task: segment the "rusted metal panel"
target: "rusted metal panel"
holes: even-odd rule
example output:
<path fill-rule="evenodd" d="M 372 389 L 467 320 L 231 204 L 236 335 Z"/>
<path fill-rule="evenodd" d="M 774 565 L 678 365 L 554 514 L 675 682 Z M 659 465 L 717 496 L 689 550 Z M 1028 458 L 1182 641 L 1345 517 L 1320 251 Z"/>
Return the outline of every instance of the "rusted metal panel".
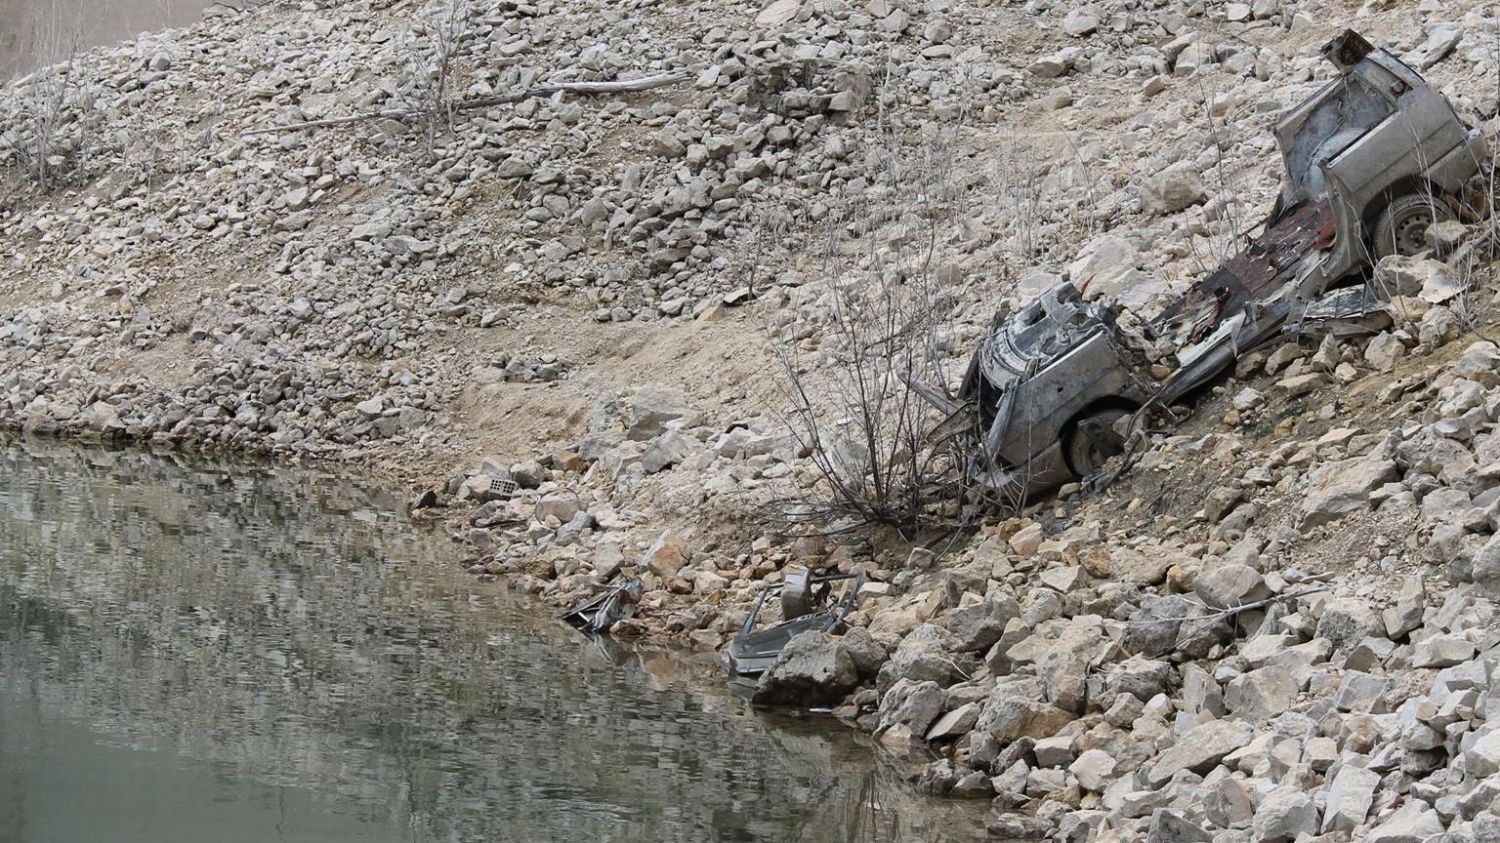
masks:
<path fill-rule="evenodd" d="M 1250 302 L 1262 300 L 1295 280 L 1297 270 L 1305 255 L 1328 248 L 1337 234 L 1329 201 L 1325 197 L 1305 203 L 1266 227 L 1263 232 L 1217 270 L 1196 283 L 1187 293 L 1164 312 L 1160 320 L 1161 333 L 1180 338 L 1182 345 L 1200 341 L 1210 333 L 1225 319 L 1238 313 Z"/>

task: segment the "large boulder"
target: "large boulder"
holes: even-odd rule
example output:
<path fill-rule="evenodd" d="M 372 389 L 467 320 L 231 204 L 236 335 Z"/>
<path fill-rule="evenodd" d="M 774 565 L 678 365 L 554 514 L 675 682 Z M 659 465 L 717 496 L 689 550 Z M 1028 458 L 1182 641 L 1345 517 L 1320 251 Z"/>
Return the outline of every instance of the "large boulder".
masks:
<path fill-rule="evenodd" d="M 1255 729 L 1247 723 L 1237 720 L 1215 720 L 1195 727 L 1179 737 L 1173 745 L 1161 754 L 1148 773 L 1147 782 L 1153 788 L 1162 788 L 1178 771 L 1187 770 L 1202 775 L 1206 774 L 1232 752 L 1246 745 L 1254 738 Z"/>
<path fill-rule="evenodd" d="M 1453 370 L 1458 376 L 1475 381 L 1487 387 L 1500 386 L 1500 348 L 1490 341 L 1482 340 L 1470 344 L 1454 363 Z"/>
<path fill-rule="evenodd" d="M 1179 595 L 1163 595 L 1145 598 L 1131 617 L 1126 633 L 1121 643 L 1126 651 L 1151 658 L 1177 653 L 1189 659 L 1203 658 L 1213 646 L 1226 638 L 1231 628 L 1223 619 L 1208 620 L 1209 611 L 1202 604 Z"/>
<path fill-rule="evenodd" d="M 1500 532 L 1492 537 L 1474 553 L 1468 577 L 1492 595 L 1500 594 Z"/>
<path fill-rule="evenodd" d="M 641 557 L 641 564 L 665 580 L 673 578 L 688 562 L 690 551 L 675 531 L 669 530 L 663 532 Z"/>
<path fill-rule="evenodd" d="M 1201 176 L 1189 162 L 1179 162 L 1159 171 L 1147 178 L 1141 193 L 1142 211 L 1153 216 L 1162 216 L 1176 213 L 1207 200 L 1207 191 Z"/>
<path fill-rule="evenodd" d="M 1319 819 L 1317 809 L 1311 797 L 1296 787 L 1287 786 L 1276 789 L 1266 796 L 1256 810 L 1252 822 L 1253 839 L 1261 843 L 1288 843 L 1317 833 Z"/>
<path fill-rule="evenodd" d="M 1439 814 L 1425 803 L 1419 800 L 1407 801 L 1403 807 L 1370 831 L 1365 839 L 1369 843 L 1422 843 L 1443 834 L 1444 826 Z"/>
<path fill-rule="evenodd" d="M 853 657 L 842 645 L 840 640 L 824 632 L 808 631 L 793 637 L 778 657 L 773 666 L 760 677 L 752 697 L 753 703 L 767 705 L 825 705 L 839 702 L 855 688 L 859 680 L 859 674 Z"/>
<path fill-rule="evenodd" d="M 1033 677 L 1014 677 L 998 681 L 992 690 L 975 724 L 976 731 L 988 732 L 1002 743 L 1009 743 L 1023 737 L 1040 738 L 1051 736 L 1075 718 L 1073 714 L 1042 701 L 1042 683 Z"/>
<path fill-rule="evenodd" d="M 1178 676 L 1171 664 L 1165 661 L 1149 659 L 1138 656 L 1132 656 L 1126 660 L 1105 666 L 1100 675 L 1105 695 L 1113 697 L 1126 693 L 1144 703 L 1149 701 L 1158 694 L 1169 693 L 1178 685 Z"/>
<path fill-rule="evenodd" d="M 1133 242 L 1116 234 L 1102 234 L 1087 243 L 1079 252 L 1077 257 L 1067 268 L 1071 281 L 1087 300 L 1116 294 L 1133 278 L 1139 275 L 1137 268 L 1143 261 L 1143 256 Z"/>
<path fill-rule="evenodd" d="M 1152 815 L 1146 838 L 1146 843 L 1210 843 L 1214 837 L 1201 827 L 1163 808 L 1156 808 Z"/>
<path fill-rule="evenodd" d="M 878 673 L 877 688 L 883 694 L 902 679 L 917 681 L 933 681 L 946 688 L 962 678 L 956 659 L 960 644 L 950 632 L 936 625 L 928 623 L 920 626 L 902 640 Z"/>
<path fill-rule="evenodd" d="M 958 647 L 961 652 L 984 652 L 994 645 L 1003 634 L 1007 623 L 1020 614 L 1020 607 L 1015 599 L 1007 595 L 996 595 L 974 604 L 955 608 L 941 618 L 941 625 L 950 632 L 959 643 Z"/>
<path fill-rule="evenodd" d="M 1366 768 L 1347 763 L 1342 765 L 1328 786 L 1321 833 L 1339 832 L 1350 833 L 1363 824 L 1372 804 L 1381 779 L 1379 774 Z"/>
<path fill-rule="evenodd" d="M 1261 573 L 1246 565 L 1236 564 L 1218 565 L 1200 574 L 1194 581 L 1194 590 L 1207 606 L 1219 609 L 1241 606 L 1268 598 L 1272 595 Z"/>
<path fill-rule="evenodd" d="M 1483 734 L 1477 739 L 1473 741 L 1463 754 L 1467 772 L 1476 777 L 1488 777 L 1500 772 L 1500 729 L 1494 729 Z"/>
<path fill-rule="evenodd" d="M 641 463 L 646 474 L 655 474 L 680 463 L 689 458 L 701 445 L 678 430 L 668 430 L 651 440 L 641 458 Z"/>
<path fill-rule="evenodd" d="M 679 389 L 648 384 L 638 389 L 624 401 L 623 413 L 627 438 L 638 441 L 650 440 L 664 432 L 667 423 L 683 418 L 689 409 L 685 393 Z"/>
<path fill-rule="evenodd" d="M 1043 682 L 1044 700 L 1062 709 L 1076 713 L 1082 713 L 1087 697 L 1087 681 L 1090 669 L 1099 662 L 1104 651 L 1114 645 L 1104 634 L 1100 617 L 1084 615 L 1074 618 L 1051 645 L 1037 659 L 1037 673 Z"/>
<path fill-rule="evenodd" d="M 1335 651 L 1349 651 L 1364 638 L 1385 635 L 1385 626 L 1383 618 L 1368 601 L 1360 598 L 1348 597 L 1331 599 L 1323 608 L 1316 630 L 1316 636 L 1330 641 Z"/>
<path fill-rule="evenodd" d="M 888 657 L 886 651 L 865 628 L 856 626 L 849 629 L 841 638 L 841 645 L 850 654 L 861 677 L 867 679 L 874 678 Z"/>
<path fill-rule="evenodd" d="M 942 715 L 946 698 L 946 692 L 934 682 L 928 681 L 914 682 L 903 678 L 884 694 L 880 702 L 880 729 L 889 732 L 893 730 L 904 730 L 904 734 L 909 737 L 922 738 L 937 719 Z"/>
<path fill-rule="evenodd" d="M 1398 479 L 1398 467 L 1394 460 L 1379 454 L 1370 455 L 1329 463 L 1318 467 L 1310 474 L 1310 487 L 1305 494 L 1299 512 L 1301 529 L 1308 529 L 1335 521 L 1349 514 L 1370 509 L 1371 493 L 1387 483 Z"/>
<path fill-rule="evenodd" d="M 1233 678 L 1228 684 L 1224 698 L 1225 704 L 1235 717 L 1251 722 L 1265 721 L 1287 710 L 1298 694 L 1298 684 L 1291 671 L 1283 667 L 1272 665 L 1245 672 Z"/>

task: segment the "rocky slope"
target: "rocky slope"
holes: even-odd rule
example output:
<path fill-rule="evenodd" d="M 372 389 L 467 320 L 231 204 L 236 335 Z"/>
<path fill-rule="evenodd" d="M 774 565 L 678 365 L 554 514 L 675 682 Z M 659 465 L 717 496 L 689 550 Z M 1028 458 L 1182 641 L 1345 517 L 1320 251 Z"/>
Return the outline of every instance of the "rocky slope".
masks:
<path fill-rule="evenodd" d="M 11 84 L 0 98 L 0 423 L 15 427 L 301 459 L 345 460 L 427 495 L 417 515 L 449 524 L 476 576 L 509 578 L 562 605 L 636 572 L 648 585 L 636 630 L 718 648 L 740 625 L 754 595 L 792 563 L 862 571 L 868 578 L 847 636 L 803 639 L 761 688 L 767 699 L 815 689 L 898 752 L 932 751 L 914 775 L 931 792 L 995 800 L 997 833 L 1083 839 L 1494 839 L 1500 758 L 1488 690 L 1496 657 L 1498 349 L 1488 339 L 1493 279 L 1484 250 L 1384 266 L 1381 277 L 1405 294 L 1397 326 L 1372 340 L 1290 342 L 1253 355 L 1110 489 L 1038 504 L 931 551 L 880 533 L 788 540 L 767 505 L 816 485 L 817 472 L 786 426 L 781 362 L 795 349 L 812 384 L 838 352 L 829 335 L 842 286 L 879 268 L 940 283 L 946 326 L 939 347 L 957 371 L 1002 296 L 1021 300 L 1065 275 L 1144 314 L 1209 268 L 1270 208 L 1279 172 L 1267 126 L 1331 75 L 1316 50 L 1347 23 L 1420 65 L 1472 123 L 1495 120 L 1500 35 L 1481 4 L 1107 2 L 1095 4 L 883 0 L 600 4 L 476 1 L 277 4 L 85 55 Z M 631 78 L 689 69 L 687 84 L 617 97 L 558 96 L 447 116 L 431 104 L 557 82 Z M 362 110 L 425 109 L 426 115 L 306 130 L 275 128 Z M 1471 245 L 1488 233 L 1481 224 L 1451 235 Z M 518 483 L 515 496 L 492 494 L 495 479 Z"/>

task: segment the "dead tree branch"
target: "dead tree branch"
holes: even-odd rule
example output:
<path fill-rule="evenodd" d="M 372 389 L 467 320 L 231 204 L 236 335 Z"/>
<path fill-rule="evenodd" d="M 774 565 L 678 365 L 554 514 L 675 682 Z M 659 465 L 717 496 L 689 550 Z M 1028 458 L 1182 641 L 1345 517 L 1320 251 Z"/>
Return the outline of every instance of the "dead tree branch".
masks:
<path fill-rule="evenodd" d="M 680 70 L 639 79 L 602 82 L 570 82 L 556 83 L 507 94 L 457 101 L 449 111 L 456 113 L 516 103 L 529 99 L 547 97 L 560 93 L 602 95 L 645 91 L 683 82 L 692 76 L 691 71 Z M 428 113 L 428 109 L 414 108 L 401 108 L 253 129 L 241 132 L 241 137 L 336 126 L 378 119 L 403 119 Z"/>
<path fill-rule="evenodd" d="M 1131 621 L 1129 625 L 1152 625 L 1166 623 L 1195 624 L 1192 632 L 1185 634 L 1180 628 L 1172 644 L 1150 657 L 1159 658 L 1175 650 L 1185 638 L 1212 627 L 1216 624 L 1230 620 L 1245 612 L 1260 609 L 1276 603 L 1287 601 L 1327 591 L 1327 586 L 1317 586 L 1279 594 L 1264 599 L 1224 608 L 1207 615 L 1177 617 L 1136 621 Z M 1200 606 L 1204 604 L 1184 599 L 1187 604 Z"/>

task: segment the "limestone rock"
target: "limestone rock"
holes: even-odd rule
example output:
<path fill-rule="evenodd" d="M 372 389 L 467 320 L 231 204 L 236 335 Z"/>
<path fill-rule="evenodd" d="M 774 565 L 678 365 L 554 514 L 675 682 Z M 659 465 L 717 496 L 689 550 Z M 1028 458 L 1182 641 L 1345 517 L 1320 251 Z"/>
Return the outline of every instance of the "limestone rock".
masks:
<path fill-rule="evenodd" d="M 698 443 L 689 439 L 680 430 L 668 430 L 651 440 L 641 458 L 642 466 L 647 474 L 655 474 L 681 462 L 689 457 L 698 447 Z"/>
<path fill-rule="evenodd" d="M 944 703 L 946 695 L 936 682 L 928 681 L 914 682 L 908 679 L 901 679 L 883 695 L 880 704 L 880 729 L 887 730 L 897 727 L 904 727 L 909 734 L 920 737 L 925 736 L 929 729 L 943 712 Z"/>
<path fill-rule="evenodd" d="M 1370 493 L 1396 478 L 1398 473 L 1396 463 L 1388 458 L 1373 455 L 1349 459 L 1320 466 L 1312 472 L 1310 487 L 1300 508 L 1300 526 L 1304 529 L 1329 523 L 1353 512 L 1367 510 L 1370 506 Z"/>
<path fill-rule="evenodd" d="M 1015 599 L 1007 595 L 993 595 L 978 603 L 953 609 L 942 618 L 941 623 L 959 642 L 958 651 L 963 652 L 982 652 L 989 649 L 1000 639 L 1008 622 L 1020 615 L 1020 607 Z"/>
<path fill-rule="evenodd" d="M 643 565 L 665 580 L 674 577 L 688 562 L 688 550 L 686 546 L 674 531 L 669 530 L 663 532 L 647 550 L 641 560 Z"/>
<path fill-rule="evenodd" d="M 1147 179 L 1141 196 L 1142 208 L 1148 215 L 1163 216 L 1176 213 L 1207 200 L 1207 191 L 1202 178 L 1197 169 L 1187 162 L 1179 162 L 1155 173 Z"/>
<path fill-rule="evenodd" d="M 1092 792 L 1102 792 L 1115 774 L 1117 763 L 1113 756 L 1101 749 L 1088 749 L 1082 753 L 1067 768 L 1075 776 L 1082 790 Z"/>
<path fill-rule="evenodd" d="M 685 393 L 678 389 L 656 386 L 646 386 L 637 390 L 626 400 L 624 413 L 627 438 L 638 441 L 647 441 L 661 434 L 667 423 L 683 418 L 687 411 L 687 402 Z"/>
<path fill-rule="evenodd" d="M 836 638 L 823 632 L 807 631 L 792 638 L 769 670 L 762 674 L 751 699 L 756 703 L 770 705 L 824 705 L 842 700 L 858 683 L 858 673 L 853 659 Z"/>
<path fill-rule="evenodd" d="M 1336 651 L 1348 651 L 1366 637 L 1383 635 L 1385 631 L 1384 621 L 1369 602 L 1360 598 L 1334 598 L 1325 605 L 1317 626 L 1317 637 L 1327 639 Z"/>
<path fill-rule="evenodd" d="M 1087 696 L 1087 680 L 1090 667 L 1097 662 L 1108 643 L 1097 617 L 1081 616 L 1069 623 L 1062 633 L 1037 661 L 1037 673 L 1043 683 L 1044 700 L 1065 710 L 1081 713 Z"/>
<path fill-rule="evenodd" d="M 1252 833 L 1257 843 L 1290 843 L 1302 836 L 1316 834 L 1319 820 L 1317 810 L 1310 796 L 1295 787 L 1282 787 L 1271 792 L 1256 809 L 1252 823 Z"/>
<path fill-rule="evenodd" d="M 1414 668 L 1437 668 L 1453 666 L 1469 660 L 1475 655 L 1476 649 L 1474 643 L 1460 635 L 1448 634 L 1440 634 L 1426 637 L 1416 643 L 1413 648 L 1411 663 Z"/>
<path fill-rule="evenodd" d="M 1157 808 L 1152 812 L 1150 825 L 1146 837 L 1146 843 L 1211 843 L 1213 836 L 1201 827 L 1164 808 Z"/>
<path fill-rule="evenodd" d="M 1199 575 L 1194 582 L 1194 590 L 1208 606 L 1219 609 L 1243 605 L 1270 597 L 1272 592 L 1266 587 L 1264 578 L 1259 572 L 1249 566 L 1230 564 L 1217 566 Z"/>
<path fill-rule="evenodd" d="M 931 680 L 943 687 L 951 685 L 961 677 L 955 658 L 961 644 L 952 634 L 938 626 L 928 623 L 920 626 L 902 640 L 878 674 L 877 686 L 883 693 L 901 679 L 917 681 Z"/>
<path fill-rule="evenodd" d="M 1265 721 L 1287 710 L 1297 695 L 1297 683 L 1290 671 L 1278 666 L 1269 666 L 1241 674 L 1229 682 L 1225 695 L 1225 704 L 1234 716 L 1252 722 Z"/>
<path fill-rule="evenodd" d="M 1372 770 L 1345 763 L 1329 784 L 1321 829 L 1321 833 L 1338 832 L 1351 832 L 1363 823 L 1373 802 L 1375 794 L 1380 782 L 1380 775 Z"/>
<path fill-rule="evenodd" d="M 1249 743 L 1255 734 L 1254 728 L 1246 722 L 1235 720 L 1217 720 L 1202 724 L 1181 735 L 1171 747 L 1161 754 L 1148 773 L 1147 780 L 1152 787 L 1161 787 L 1179 770 L 1190 770 L 1201 775 L 1206 773 L 1232 752 Z"/>
<path fill-rule="evenodd" d="M 1083 6 L 1070 10 L 1064 19 L 1062 26 L 1065 33 L 1070 36 L 1077 38 L 1091 34 L 1099 28 L 1100 22 L 1100 14 L 1097 8 L 1090 6 Z"/>
<path fill-rule="evenodd" d="M 1441 835 L 1444 831 L 1444 825 L 1437 812 L 1422 802 L 1413 800 L 1408 802 L 1394 814 L 1371 830 L 1365 840 L 1369 843 L 1423 843 L 1436 835 Z"/>
<path fill-rule="evenodd" d="M 975 725 L 976 730 L 988 732 L 1003 743 L 1009 743 L 1023 737 L 1037 738 L 1050 736 L 1073 719 L 1072 714 L 1042 701 L 1042 684 L 1034 678 L 1014 678 L 999 680 L 992 690 Z"/>

